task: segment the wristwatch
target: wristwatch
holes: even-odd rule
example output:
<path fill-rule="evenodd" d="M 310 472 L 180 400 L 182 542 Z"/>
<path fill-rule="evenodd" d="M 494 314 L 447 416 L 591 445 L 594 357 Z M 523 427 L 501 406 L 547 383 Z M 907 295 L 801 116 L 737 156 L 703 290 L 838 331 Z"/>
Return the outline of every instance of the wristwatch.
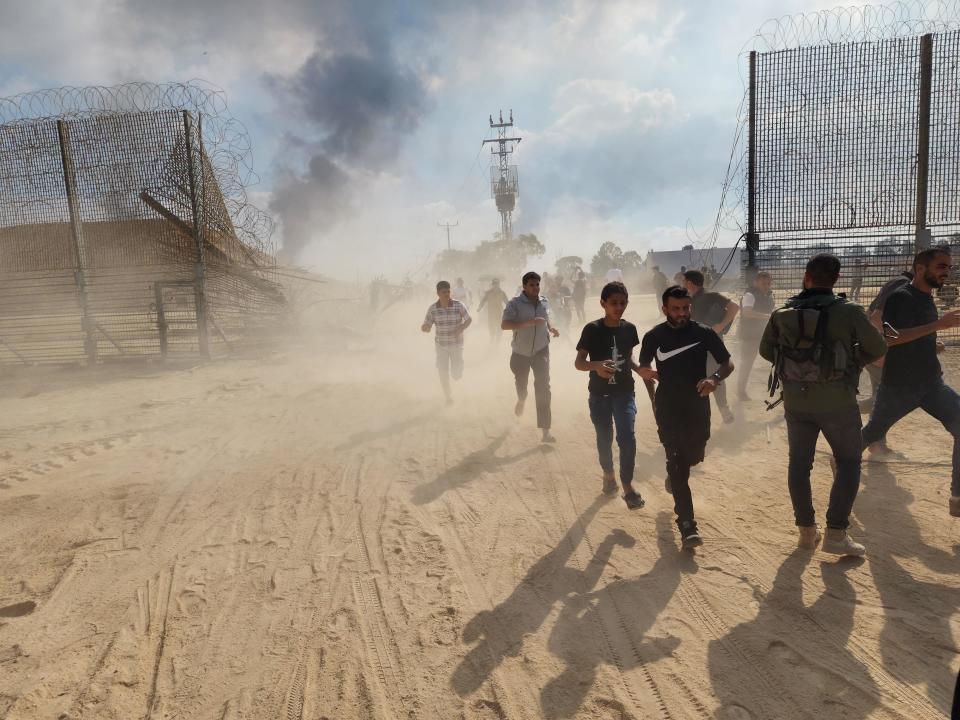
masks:
<path fill-rule="evenodd" d="M 709 377 L 711 378 L 715 381 L 717 385 L 721 384 L 724 380 L 720 377 L 719 373 L 715 372 Z"/>

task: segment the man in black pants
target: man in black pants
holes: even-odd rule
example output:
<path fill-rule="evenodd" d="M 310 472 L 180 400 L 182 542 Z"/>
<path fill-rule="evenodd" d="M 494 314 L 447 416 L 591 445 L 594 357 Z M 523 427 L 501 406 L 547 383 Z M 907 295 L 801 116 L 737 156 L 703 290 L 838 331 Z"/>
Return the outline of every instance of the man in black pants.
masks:
<path fill-rule="evenodd" d="M 916 255 L 913 266 L 914 276 L 910 284 L 901 287 L 889 296 L 883 309 L 883 320 L 895 329 L 897 337 L 887 337 L 889 348 L 884 365 L 883 374 L 869 422 L 863 430 L 863 441 L 871 451 L 882 450 L 879 444 L 893 425 L 919 407 L 941 422 L 953 438 L 951 496 L 949 502 L 949 515 L 960 518 L 960 396 L 944 382 L 937 355 L 945 348 L 937 339 L 937 332 L 960 326 L 960 311 L 949 311 L 940 318 L 931 293 L 948 280 L 952 266 L 949 247 L 940 247 L 922 251 Z"/>
<path fill-rule="evenodd" d="M 886 353 L 886 345 L 882 336 L 870 323 L 863 309 L 832 292 L 842 269 L 839 259 L 831 254 L 817 254 L 806 263 L 802 292 L 773 313 L 761 339 L 759 355 L 774 364 L 776 376 L 782 384 L 789 453 L 787 481 L 801 548 L 814 549 L 823 540 L 822 550 L 838 555 L 863 556 L 866 548 L 848 536 L 849 519 L 860 484 L 862 444 L 861 419 L 856 397 L 858 378 L 863 365 L 877 360 Z M 818 439 L 822 433 L 830 446 L 836 467 L 826 515 L 827 529 L 825 539 L 817 525 L 810 478 Z"/>
<path fill-rule="evenodd" d="M 665 321 L 645 334 L 642 341 L 637 372 L 645 380 L 658 382 L 655 400 L 655 415 L 660 439 L 665 448 L 668 490 L 674 495 L 675 509 L 683 547 L 689 549 L 703 544 L 695 519 L 689 480 L 691 467 L 702 461 L 710 434 L 710 409 L 709 396 L 734 369 L 729 353 L 719 335 L 712 329 L 691 320 L 691 299 L 686 289 L 673 285 L 662 294 Z M 718 367 L 712 375 L 707 376 L 708 353 Z M 650 367 L 655 357 L 657 362 L 656 371 Z"/>
<path fill-rule="evenodd" d="M 555 442 L 551 432 L 551 398 L 549 368 L 549 345 L 551 336 L 558 337 L 560 332 L 552 326 L 548 301 L 540 295 L 540 276 L 534 272 L 528 272 L 522 278 L 522 292 L 507 303 L 502 316 L 501 329 L 513 331 L 512 349 L 510 367 L 515 377 L 517 400 L 515 415 L 522 415 L 528 391 L 529 373 L 533 369 L 537 417 L 537 426 L 542 430 L 542 442 Z"/>
<path fill-rule="evenodd" d="M 691 311 L 691 319 L 700 324 L 710 327 L 721 337 L 728 331 L 739 309 L 739 305 L 723 295 L 704 290 L 705 277 L 703 272 L 692 270 L 684 273 L 685 286 L 692 300 Z M 721 384 L 716 390 L 714 397 L 724 423 L 730 424 L 735 420 L 729 407 L 725 387 Z M 716 366 L 708 361 L 708 372 L 716 371 Z"/>

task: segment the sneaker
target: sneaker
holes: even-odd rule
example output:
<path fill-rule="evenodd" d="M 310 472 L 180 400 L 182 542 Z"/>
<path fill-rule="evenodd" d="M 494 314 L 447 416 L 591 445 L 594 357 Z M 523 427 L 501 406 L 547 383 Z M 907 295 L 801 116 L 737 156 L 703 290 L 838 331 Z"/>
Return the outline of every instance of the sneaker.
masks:
<path fill-rule="evenodd" d="M 949 503 L 949 511 L 951 516 L 956 517 L 960 517 L 960 496 L 951 496 Z"/>
<path fill-rule="evenodd" d="M 544 430 L 542 434 L 541 442 L 546 443 L 555 443 L 556 439 L 548 430 Z"/>
<path fill-rule="evenodd" d="M 734 422 L 735 418 L 732 412 L 729 407 L 724 406 L 719 408 L 721 416 L 723 420 L 724 424 L 730 424 Z"/>
<path fill-rule="evenodd" d="M 694 521 L 685 521 L 679 524 L 682 545 L 683 549 L 690 549 L 703 545 L 703 540 Z"/>
<path fill-rule="evenodd" d="M 847 532 L 843 529 L 827 528 L 825 538 L 821 549 L 825 552 L 838 555 L 857 557 L 861 557 L 865 555 L 865 547 L 851 539 Z"/>
<path fill-rule="evenodd" d="M 808 549 L 815 549 L 822 539 L 822 533 L 819 525 L 814 525 L 810 526 L 798 526 L 799 534 L 798 547 Z"/>
<path fill-rule="evenodd" d="M 602 492 L 607 495 L 611 495 L 617 492 L 617 485 L 614 473 L 612 472 L 604 472 L 603 477 L 603 481 Z"/>
<path fill-rule="evenodd" d="M 632 490 L 622 496 L 628 508 L 632 510 L 643 508 L 645 504 L 645 502 L 639 494 Z"/>

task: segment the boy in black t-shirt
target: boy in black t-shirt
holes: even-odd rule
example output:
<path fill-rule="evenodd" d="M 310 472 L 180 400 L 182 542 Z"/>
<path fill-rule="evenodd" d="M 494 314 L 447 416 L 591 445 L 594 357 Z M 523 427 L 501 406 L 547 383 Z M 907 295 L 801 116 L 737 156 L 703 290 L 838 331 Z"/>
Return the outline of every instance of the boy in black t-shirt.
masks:
<path fill-rule="evenodd" d="M 704 460 L 705 448 L 710 435 L 710 409 L 709 396 L 734 369 L 729 353 L 719 335 L 712 329 L 691 320 L 691 299 L 686 289 L 674 285 L 662 295 L 666 321 L 656 326 L 644 335 L 640 349 L 638 374 L 645 380 L 658 381 L 654 409 L 660 439 L 666 451 L 667 489 L 673 494 L 678 525 L 684 548 L 692 548 L 702 544 L 695 519 L 689 480 L 691 467 Z M 717 370 L 707 377 L 708 354 L 717 366 Z M 650 367 L 655 357 L 657 362 L 656 371 Z"/>
<path fill-rule="evenodd" d="M 606 283 L 601 292 L 600 301 L 606 316 L 584 326 L 577 348 L 575 366 L 578 370 L 591 372 L 588 386 L 590 415 L 596 431 L 598 455 L 603 474 L 603 493 L 610 494 L 616 492 L 612 448 L 615 425 L 620 458 L 620 474 L 624 500 L 632 510 L 644 506 L 643 498 L 632 488 L 636 450 L 634 428 L 637 411 L 634 390 L 634 380 L 631 373 L 637 367 L 632 360 L 633 348 L 640 344 L 636 326 L 621 319 L 628 303 L 628 291 L 621 282 Z"/>

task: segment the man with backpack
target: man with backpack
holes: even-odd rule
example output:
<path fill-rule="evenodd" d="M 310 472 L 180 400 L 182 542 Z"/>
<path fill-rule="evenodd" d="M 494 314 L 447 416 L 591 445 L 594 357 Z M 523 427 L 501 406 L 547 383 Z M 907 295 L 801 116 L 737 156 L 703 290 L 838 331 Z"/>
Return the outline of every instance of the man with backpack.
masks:
<path fill-rule="evenodd" d="M 865 554 L 864 546 L 853 541 L 846 532 L 850 514 L 859 488 L 862 450 L 861 419 L 856 397 L 858 376 L 863 366 L 883 356 L 887 347 L 882 335 L 869 321 L 863 309 L 832 292 L 841 268 L 839 258 L 829 254 L 819 254 L 808 260 L 803 280 L 804 290 L 773 313 L 764 331 L 759 348 L 760 356 L 772 363 L 771 392 L 781 383 L 789 445 L 788 485 L 799 534 L 799 548 L 815 549 L 822 537 L 815 519 L 810 478 L 818 437 L 822 431 L 831 448 L 835 463 L 834 479 L 826 515 L 827 529 L 822 549 L 833 554 L 859 556 Z"/>

